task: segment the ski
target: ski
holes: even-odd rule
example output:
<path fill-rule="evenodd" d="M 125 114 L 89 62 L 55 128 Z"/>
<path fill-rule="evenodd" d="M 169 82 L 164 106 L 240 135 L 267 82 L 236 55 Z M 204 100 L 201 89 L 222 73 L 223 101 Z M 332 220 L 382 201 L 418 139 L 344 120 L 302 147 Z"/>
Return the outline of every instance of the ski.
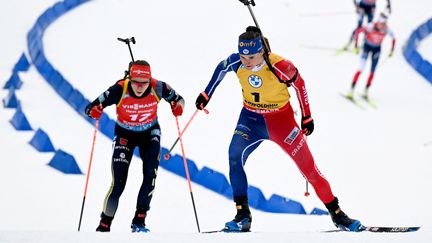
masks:
<path fill-rule="evenodd" d="M 358 232 L 362 232 L 383 233 L 401 233 L 414 232 L 418 231 L 421 227 L 421 226 L 399 227 L 377 226 L 362 226 L 359 231 L 353 231 L 354 233 Z M 249 233 L 252 231 L 234 231 L 230 230 L 223 228 L 225 229 L 207 231 L 200 232 L 204 234 L 217 233 Z M 320 231 L 324 233 L 347 232 L 352 232 L 340 229 L 333 229 L 335 230 L 332 230 Z"/>
<path fill-rule="evenodd" d="M 402 227 L 394 227 L 376 226 L 362 226 L 362 228 L 358 231 L 354 231 L 357 232 L 365 232 L 384 233 L 400 233 L 413 232 L 417 231 L 421 228 L 420 226 Z M 324 233 L 343 232 L 350 232 L 348 231 L 347 231 L 339 229 L 334 229 L 336 230 L 331 230 L 323 231 Z"/>
<path fill-rule="evenodd" d="M 348 53 L 352 53 L 356 55 L 357 55 L 359 51 L 357 50 L 359 49 L 353 49 L 345 47 L 343 47 L 341 48 L 336 50 L 335 52 L 335 56 L 340 56 L 342 54 Z"/>
<path fill-rule="evenodd" d="M 362 99 L 366 103 L 373 108 L 376 109 L 378 108 L 375 102 L 373 101 L 367 96 L 360 94 L 360 96 Z"/>
<path fill-rule="evenodd" d="M 368 226 L 364 228 L 366 229 L 364 230 L 371 232 L 391 232 L 398 233 L 409 232 L 413 232 L 417 231 L 421 228 L 420 226 L 404 227 L 374 227 Z"/>
<path fill-rule="evenodd" d="M 230 230 L 226 228 L 222 228 L 224 229 L 216 230 L 204 231 L 200 233 L 206 234 L 215 233 L 249 233 L 252 231 L 238 231 Z"/>
<path fill-rule="evenodd" d="M 203 231 L 200 233 L 207 234 L 214 233 L 218 233 L 223 232 L 223 228 L 222 230 L 217 230 Z"/>
<path fill-rule="evenodd" d="M 339 48 L 341 49 L 337 49 L 335 52 L 335 56 L 338 56 L 346 52 L 347 52 L 349 51 L 344 48 Z"/>
<path fill-rule="evenodd" d="M 341 97 L 342 97 L 347 100 L 349 101 L 353 104 L 359 108 L 363 110 L 366 108 L 364 107 L 358 102 L 357 102 L 356 98 L 355 100 L 354 97 L 349 97 L 349 96 L 342 93 L 340 93 Z"/>

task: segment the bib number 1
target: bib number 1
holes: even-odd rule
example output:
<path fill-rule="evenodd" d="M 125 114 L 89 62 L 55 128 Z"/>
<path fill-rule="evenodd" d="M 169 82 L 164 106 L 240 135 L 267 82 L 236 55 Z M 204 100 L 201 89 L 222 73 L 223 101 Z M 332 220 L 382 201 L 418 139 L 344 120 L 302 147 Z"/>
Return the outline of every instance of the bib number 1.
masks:
<path fill-rule="evenodd" d="M 260 100 L 260 94 L 257 92 L 252 92 L 254 93 L 250 93 L 254 96 L 254 101 L 257 102 L 261 101 Z"/>

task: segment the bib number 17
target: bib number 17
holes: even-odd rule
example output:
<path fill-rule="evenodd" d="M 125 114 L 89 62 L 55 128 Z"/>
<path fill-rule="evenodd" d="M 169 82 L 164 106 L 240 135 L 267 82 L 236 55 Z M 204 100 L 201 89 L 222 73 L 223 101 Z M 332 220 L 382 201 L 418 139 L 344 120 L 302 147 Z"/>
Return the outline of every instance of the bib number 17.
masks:
<path fill-rule="evenodd" d="M 144 121 L 152 115 L 147 113 L 145 114 L 136 114 L 130 115 L 131 121 L 137 121 L 142 122 Z"/>

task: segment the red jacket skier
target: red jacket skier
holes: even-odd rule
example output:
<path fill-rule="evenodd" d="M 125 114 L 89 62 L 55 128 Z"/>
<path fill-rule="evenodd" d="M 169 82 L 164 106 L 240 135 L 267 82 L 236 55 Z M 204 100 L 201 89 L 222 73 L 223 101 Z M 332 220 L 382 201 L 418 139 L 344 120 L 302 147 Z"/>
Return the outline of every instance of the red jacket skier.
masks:
<path fill-rule="evenodd" d="M 354 75 L 352 80 L 351 89 L 347 95 L 348 98 L 353 99 L 353 95 L 354 89 L 356 85 L 360 75 L 364 68 L 368 57 L 371 56 L 371 69 L 366 85 L 363 95 L 365 99 L 369 99 L 368 92 L 370 87 L 372 83 L 377 66 L 380 57 L 381 51 L 381 46 L 384 39 L 388 34 L 392 39 L 391 49 L 388 55 L 390 57 L 392 57 L 395 47 L 396 40 L 392 31 L 387 25 L 387 16 L 383 13 L 381 13 L 377 21 L 367 25 L 366 27 L 359 28 L 355 34 L 355 48 L 358 49 L 358 39 L 360 34 L 363 33 L 364 35 L 364 41 L 362 51 L 360 58 L 360 64 L 358 69 Z"/>
<path fill-rule="evenodd" d="M 237 211 L 233 220 L 226 223 L 224 228 L 228 231 L 249 231 L 251 226 L 252 218 L 249 207 L 247 190 L 248 184 L 244 166 L 249 155 L 265 140 L 269 140 L 278 144 L 296 164 L 301 172 L 314 188 L 318 196 L 328 209 L 336 226 L 345 230 L 356 231 L 360 229 L 361 225 L 359 221 L 349 218 L 339 207 L 338 200 L 333 194 L 328 181 L 320 172 L 309 149 L 304 135 L 310 135 L 314 129 L 314 124 L 309 106 L 309 100 L 304 80 L 293 63 L 286 59 L 273 53 L 268 53 L 268 61 L 265 60 L 262 37 L 258 28 L 249 26 L 244 33 L 239 36 L 238 51 L 219 63 L 214 72 L 210 81 L 205 89 L 196 99 L 196 109 L 203 109 L 207 104 L 228 71 L 233 71 L 237 76 L 242 87 L 243 101 L 243 107 L 229 147 L 229 175 Z M 295 89 L 302 113 L 301 129 L 296 123 L 287 86 L 291 86 Z"/>

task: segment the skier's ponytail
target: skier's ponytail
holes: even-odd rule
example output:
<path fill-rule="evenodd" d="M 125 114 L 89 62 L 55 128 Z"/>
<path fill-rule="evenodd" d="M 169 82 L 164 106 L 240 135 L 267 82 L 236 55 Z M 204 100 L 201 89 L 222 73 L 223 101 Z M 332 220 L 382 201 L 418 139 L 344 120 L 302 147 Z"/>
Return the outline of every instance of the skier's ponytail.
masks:
<path fill-rule="evenodd" d="M 264 45 L 266 46 L 268 52 L 270 53 L 271 51 L 270 45 L 268 40 L 266 37 L 262 37 L 262 33 L 260 29 L 258 27 L 254 26 L 249 26 L 246 28 L 246 32 L 242 33 L 239 37 L 239 39 L 248 40 L 252 40 L 258 37 L 259 36 L 261 36 L 264 41 Z"/>

